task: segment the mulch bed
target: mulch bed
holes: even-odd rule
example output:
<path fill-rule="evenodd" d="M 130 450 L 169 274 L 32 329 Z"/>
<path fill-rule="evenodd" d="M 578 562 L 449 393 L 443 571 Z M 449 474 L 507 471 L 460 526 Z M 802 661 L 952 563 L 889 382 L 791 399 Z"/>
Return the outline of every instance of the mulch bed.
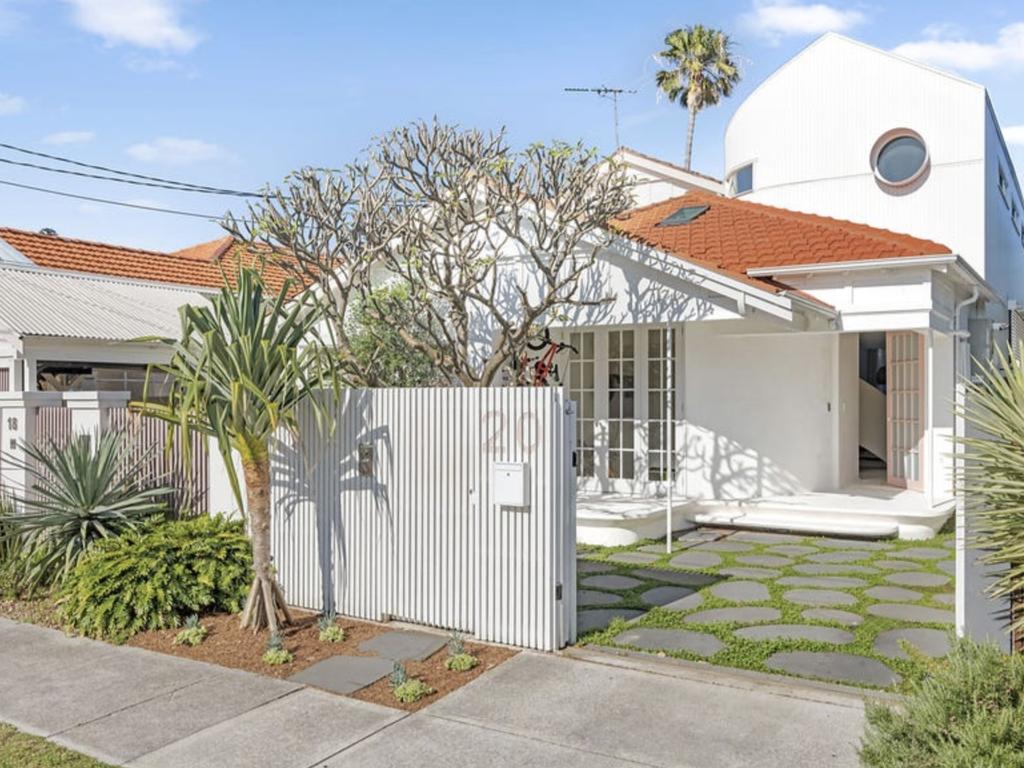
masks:
<path fill-rule="evenodd" d="M 201 623 L 209 630 L 206 639 L 197 647 L 174 645 L 173 641 L 178 629 L 143 632 L 130 639 L 127 645 L 190 659 L 197 660 L 277 678 L 287 678 L 318 662 L 335 655 L 373 656 L 358 650 L 359 644 L 378 635 L 395 630 L 393 626 L 339 617 L 338 622 L 345 631 L 345 640 L 340 643 L 324 643 L 319 640 L 316 614 L 293 611 L 296 623 L 280 632 L 284 645 L 296 657 L 292 663 L 279 666 L 266 665 L 261 659 L 266 649 L 267 631 L 256 633 L 240 628 L 238 615 L 220 614 L 204 616 Z M 354 698 L 408 711 L 415 711 L 469 682 L 514 655 L 516 651 L 502 647 L 466 642 L 466 650 L 479 658 L 480 664 L 468 672 L 453 672 L 443 668 L 448 650 L 442 649 L 422 662 L 410 661 L 404 664 L 409 675 L 419 677 L 437 692 L 410 705 L 395 701 L 386 678 L 354 693 Z"/>
<path fill-rule="evenodd" d="M 0 617 L 20 622 L 33 624 L 55 629 L 61 629 L 61 624 L 57 616 L 56 603 L 49 596 L 29 599 L 8 597 L 0 593 Z"/>

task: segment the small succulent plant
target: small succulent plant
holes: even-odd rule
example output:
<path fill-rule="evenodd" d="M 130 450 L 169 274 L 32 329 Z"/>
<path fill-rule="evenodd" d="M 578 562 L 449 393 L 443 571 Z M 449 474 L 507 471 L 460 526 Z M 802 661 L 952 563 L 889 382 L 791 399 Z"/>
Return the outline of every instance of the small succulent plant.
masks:
<path fill-rule="evenodd" d="M 395 660 L 392 671 L 389 676 L 389 682 L 392 688 L 397 688 L 399 687 L 408 681 L 409 677 L 403 664 Z"/>
<path fill-rule="evenodd" d="M 399 702 L 406 703 L 413 703 L 435 692 L 434 689 L 418 678 L 408 678 L 401 684 L 393 688 L 393 695 Z"/>
<path fill-rule="evenodd" d="M 294 660 L 294 655 L 286 649 L 280 636 L 276 633 L 272 633 L 267 643 L 266 650 L 262 657 L 263 662 L 269 665 L 278 666 L 290 663 Z"/>
<path fill-rule="evenodd" d="M 192 613 L 185 621 L 183 629 L 178 632 L 173 640 L 173 644 L 178 645 L 186 645 L 192 647 L 200 645 L 204 640 L 208 633 L 207 628 L 200 623 L 198 615 Z"/>
<path fill-rule="evenodd" d="M 479 660 L 471 654 L 463 652 L 449 657 L 445 661 L 445 667 L 449 670 L 459 672 L 463 672 L 471 670 L 479 664 Z"/>
<path fill-rule="evenodd" d="M 320 642 L 337 643 L 344 641 L 345 637 L 345 632 L 343 628 L 337 624 L 337 615 L 333 611 L 326 612 L 318 618 L 319 638 Z"/>
<path fill-rule="evenodd" d="M 463 636 L 458 631 L 453 631 L 449 636 L 447 644 L 448 655 L 452 657 L 465 653 L 465 645 Z"/>

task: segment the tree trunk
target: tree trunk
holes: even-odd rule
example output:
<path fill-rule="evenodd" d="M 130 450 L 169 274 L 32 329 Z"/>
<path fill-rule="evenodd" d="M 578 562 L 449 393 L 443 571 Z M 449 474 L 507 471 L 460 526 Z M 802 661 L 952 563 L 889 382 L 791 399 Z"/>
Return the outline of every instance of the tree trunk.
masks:
<path fill-rule="evenodd" d="M 688 108 L 689 113 L 685 160 L 684 166 L 687 171 L 691 169 L 693 143 L 695 128 L 695 124 L 697 113 L 696 105 L 691 102 Z"/>
<path fill-rule="evenodd" d="M 256 460 L 243 462 L 253 559 L 254 577 L 241 619 L 241 626 L 258 631 L 268 627 L 272 633 L 277 632 L 281 623 L 278 613 L 282 616 L 284 624 L 291 623 L 292 619 L 284 599 L 283 593 L 276 580 L 271 559 L 270 463 L 267 457 Z"/>

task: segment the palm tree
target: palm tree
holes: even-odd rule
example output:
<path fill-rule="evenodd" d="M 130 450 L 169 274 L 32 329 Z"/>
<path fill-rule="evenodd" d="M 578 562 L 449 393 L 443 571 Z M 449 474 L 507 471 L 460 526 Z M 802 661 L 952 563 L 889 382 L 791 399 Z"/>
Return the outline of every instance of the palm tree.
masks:
<path fill-rule="evenodd" d="M 669 99 L 688 109 L 689 115 L 685 161 L 685 168 L 690 170 L 696 115 L 702 108 L 717 104 L 721 98 L 729 96 L 740 77 L 738 67 L 732 58 L 730 37 L 723 32 L 697 24 L 670 32 L 665 39 L 666 48 L 658 55 L 668 67 L 656 73 L 656 83 Z"/>
<path fill-rule="evenodd" d="M 182 428 L 184 446 L 188 446 L 192 429 L 215 438 L 235 496 L 241 502 L 242 496 L 233 458 L 237 454 L 244 475 L 246 504 L 253 552 L 254 577 L 240 622 L 244 628 L 279 630 L 278 611 L 286 624 L 292 621 L 271 563 L 270 449 L 275 432 L 281 427 L 297 432 L 299 408 L 307 405 L 313 409 L 318 425 L 323 423 L 327 407 L 316 391 L 336 383 L 329 356 L 325 355 L 316 327 L 322 320 L 322 305 L 307 292 L 290 301 L 291 284 L 287 282 L 276 296 L 265 297 L 263 282 L 255 270 L 242 269 L 235 290 L 226 287 L 206 305 L 182 307 L 180 340 L 161 340 L 173 349 L 170 363 L 152 367 L 170 376 L 170 391 L 165 402 L 145 401 L 133 404 L 140 411 Z"/>

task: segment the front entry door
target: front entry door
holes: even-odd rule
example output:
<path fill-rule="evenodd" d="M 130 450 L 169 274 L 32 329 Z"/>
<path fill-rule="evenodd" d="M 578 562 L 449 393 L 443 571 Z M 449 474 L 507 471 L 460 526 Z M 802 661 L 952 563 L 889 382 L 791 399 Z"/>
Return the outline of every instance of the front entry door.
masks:
<path fill-rule="evenodd" d="M 887 448 L 887 480 L 889 484 L 923 491 L 925 371 L 924 336 L 915 332 L 887 332 L 886 345 Z"/>

